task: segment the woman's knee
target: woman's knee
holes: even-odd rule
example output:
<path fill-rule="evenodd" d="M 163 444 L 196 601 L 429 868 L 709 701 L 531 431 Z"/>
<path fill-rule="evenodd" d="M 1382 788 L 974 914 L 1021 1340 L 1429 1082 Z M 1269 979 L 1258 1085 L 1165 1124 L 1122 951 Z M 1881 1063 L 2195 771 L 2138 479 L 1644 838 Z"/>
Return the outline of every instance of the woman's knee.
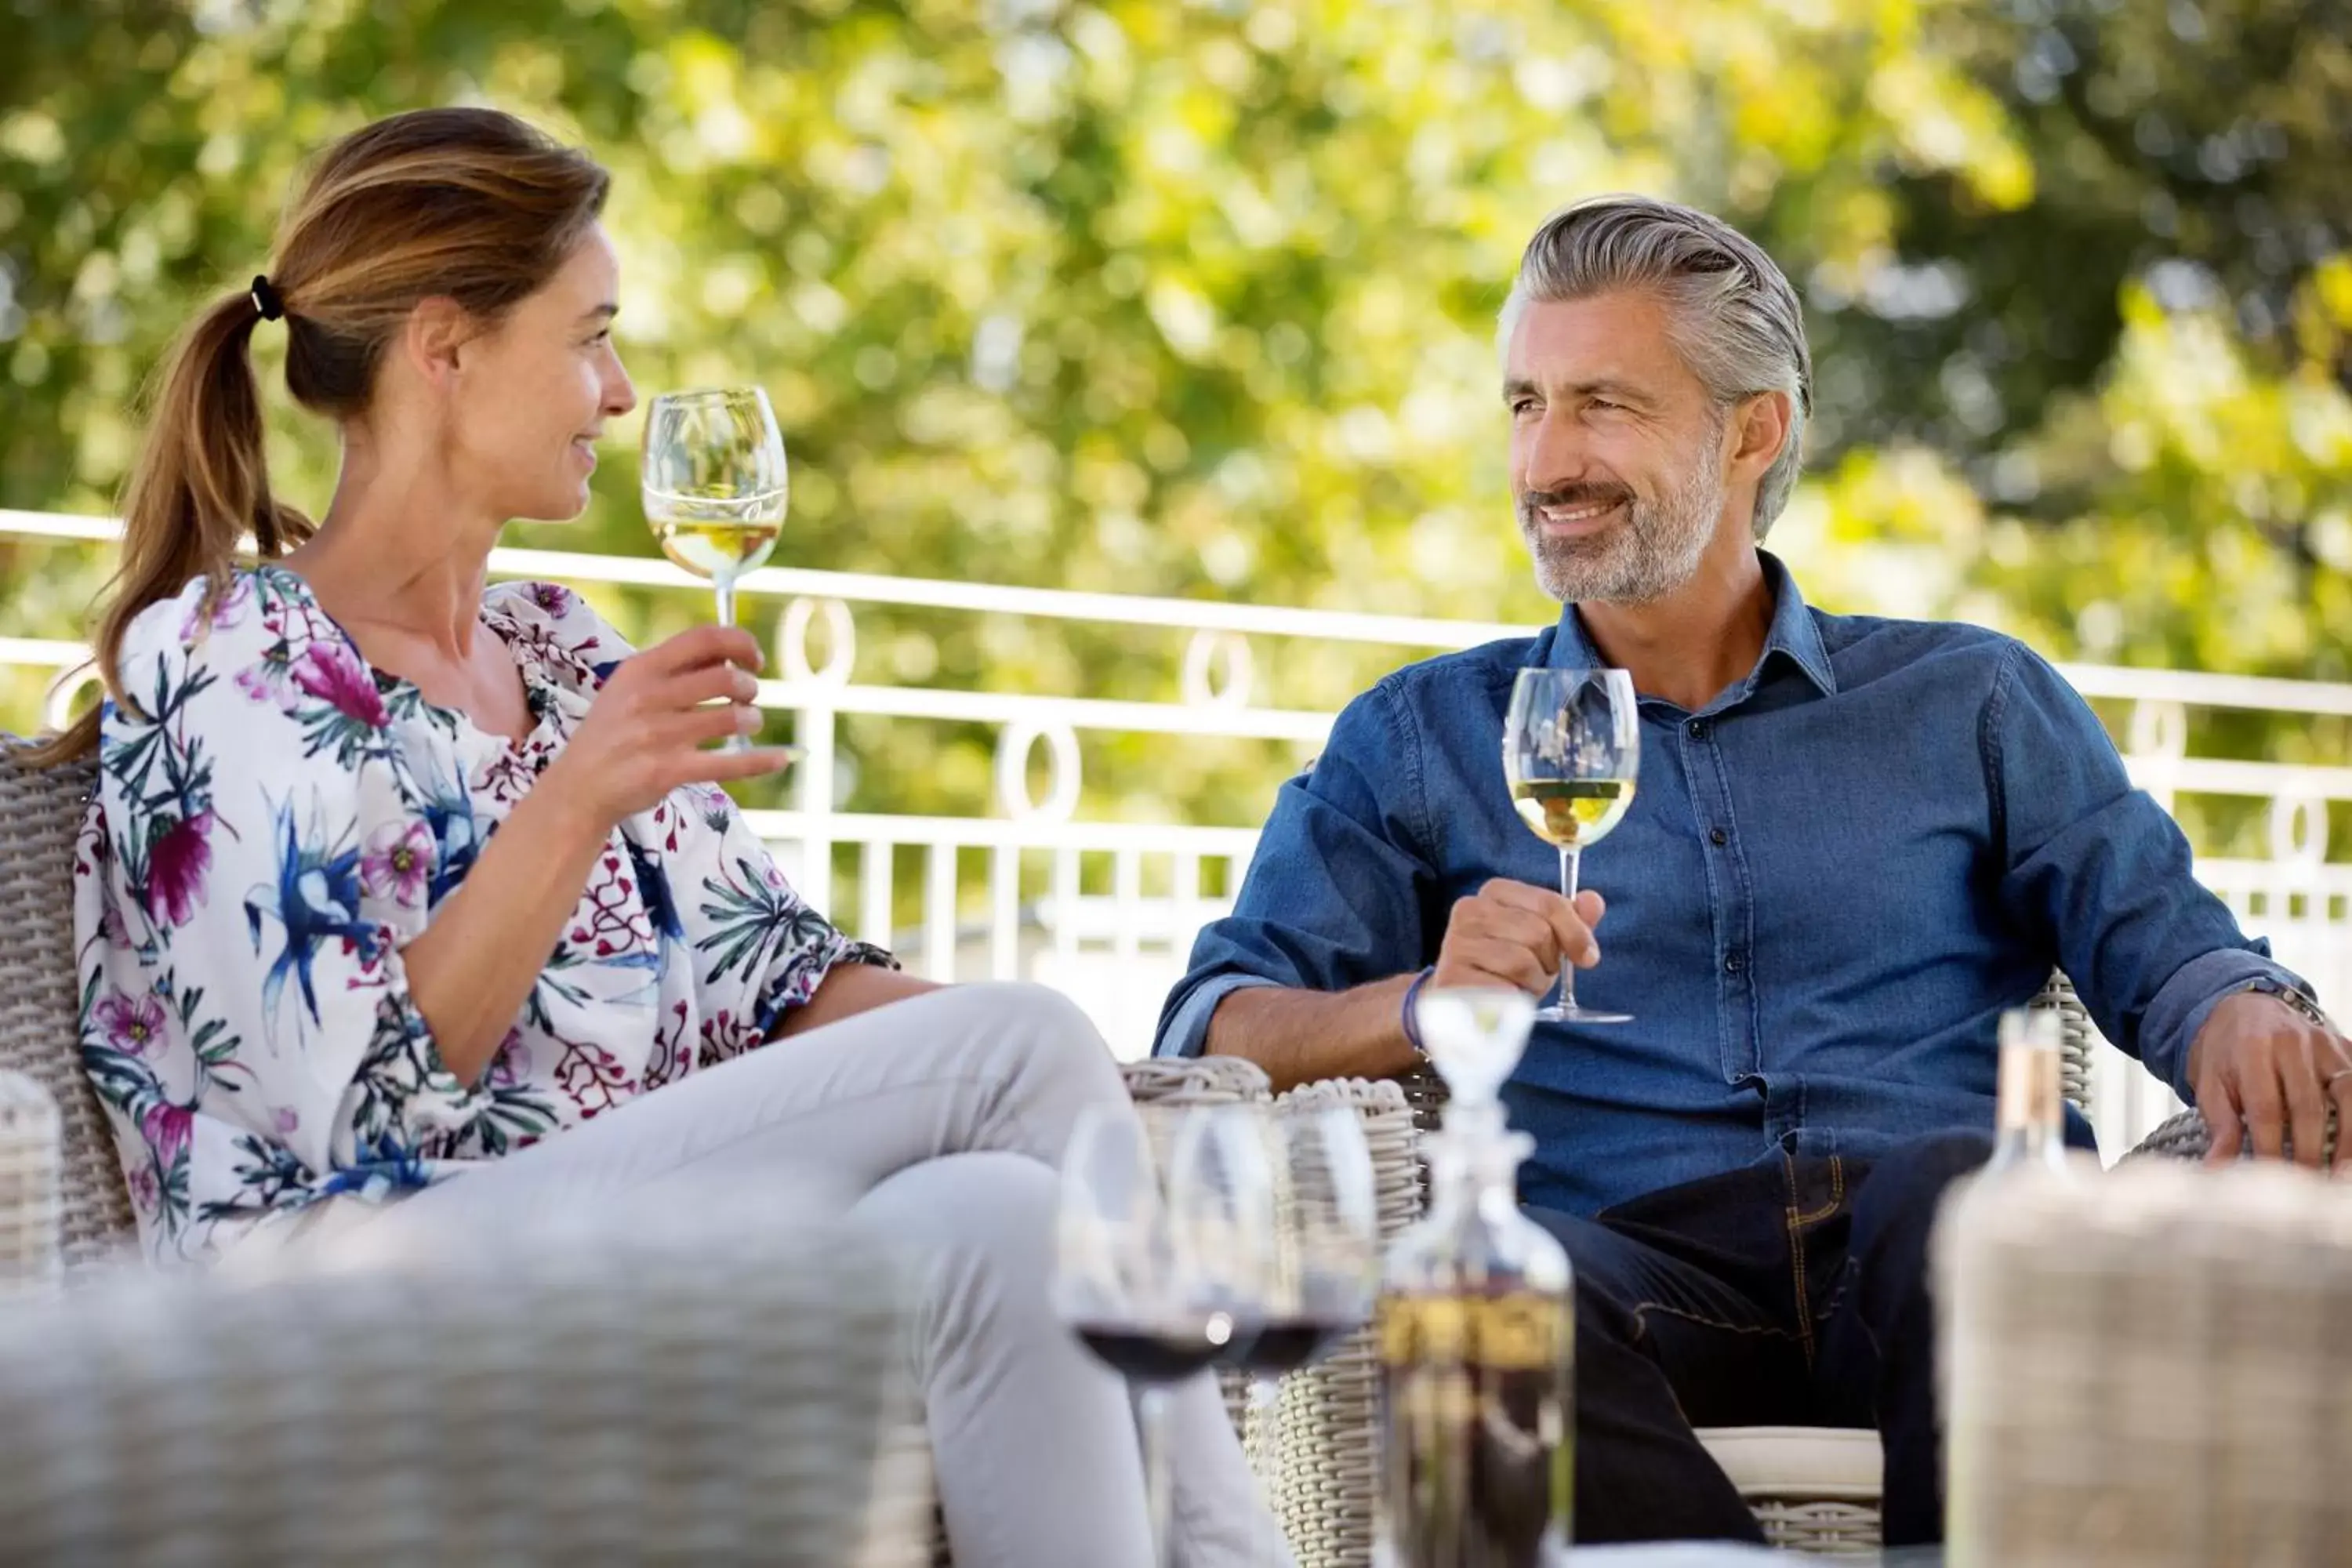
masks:
<path fill-rule="evenodd" d="M 1001 982 L 960 988 L 969 994 L 969 1005 L 983 1011 L 1014 1046 L 1024 1065 L 1034 1068 L 1058 1082 L 1092 1088 L 1108 1095 L 1124 1093 L 1114 1057 L 1093 1021 L 1074 1001 L 1052 987 L 1031 982 Z"/>

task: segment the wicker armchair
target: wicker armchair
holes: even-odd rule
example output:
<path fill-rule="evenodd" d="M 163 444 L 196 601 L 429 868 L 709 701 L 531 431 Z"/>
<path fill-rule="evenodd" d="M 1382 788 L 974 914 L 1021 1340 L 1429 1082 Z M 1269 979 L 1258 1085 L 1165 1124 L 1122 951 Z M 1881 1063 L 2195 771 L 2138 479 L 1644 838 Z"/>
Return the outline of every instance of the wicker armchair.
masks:
<path fill-rule="evenodd" d="M 683 1562 L 902 1568 L 919 1560 L 921 1512 L 873 1495 L 898 1479 L 877 1458 L 910 1413 L 898 1277 L 877 1245 L 834 1226 L 794 1234 L 715 1223 L 700 1206 L 628 1231 L 502 1241 L 497 1251 L 283 1266 L 257 1280 L 112 1269 L 72 1294 L 0 1309 L 0 1535 L 17 1562 L 282 1565 Z"/>
<path fill-rule="evenodd" d="M 37 773 L 21 765 L 14 739 L 0 736 L 0 1276 L 62 1277 L 69 1289 L 105 1272 L 100 1266 L 129 1256 L 135 1221 L 101 1109 L 79 1063 L 70 876 L 73 846 L 96 775 L 88 762 Z M 1272 1419 L 1250 1417 L 1237 1380 L 1228 1384 L 1228 1403 L 1255 1459 L 1274 1462 L 1279 1493 L 1274 1502 L 1302 1568 L 1362 1568 L 1370 1560 L 1375 1473 L 1375 1373 L 1367 1334 L 1358 1334 L 1323 1364 L 1287 1379 Z M 1405 1099 L 1395 1084 L 1330 1083 L 1297 1092 L 1356 1109 L 1373 1152 L 1381 1222 L 1390 1234 L 1408 1224 L 1421 1206 L 1416 1141 Z M 1223 1058 L 1197 1062 L 1145 1061 L 1124 1068 L 1129 1089 L 1146 1111 L 1269 1099 L 1266 1078 L 1246 1062 Z"/>

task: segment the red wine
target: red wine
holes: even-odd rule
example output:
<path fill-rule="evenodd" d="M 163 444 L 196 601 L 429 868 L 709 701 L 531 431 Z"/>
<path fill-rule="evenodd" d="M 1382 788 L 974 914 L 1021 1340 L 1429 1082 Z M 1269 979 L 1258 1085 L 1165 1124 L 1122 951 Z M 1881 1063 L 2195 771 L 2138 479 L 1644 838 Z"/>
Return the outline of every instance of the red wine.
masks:
<path fill-rule="evenodd" d="M 1228 1350 L 1226 1345 L 1210 1339 L 1206 1327 L 1189 1334 L 1175 1331 L 1143 1329 L 1129 1325 L 1078 1323 L 1073 1327 L 1095 1357 L 1130 1379 L 1142 1383 L 1178 1382 L 1211 1365 Z"/>
<path fill-rule="evenodd" d="M 1267 1321 L 1237 1342 L 1231 1363 L 1260 1375 L 1277 1376 L 1290 1373 L 1327 1356 L 1358 1323 L 1349 1319 L 1296 1319 Z"/>

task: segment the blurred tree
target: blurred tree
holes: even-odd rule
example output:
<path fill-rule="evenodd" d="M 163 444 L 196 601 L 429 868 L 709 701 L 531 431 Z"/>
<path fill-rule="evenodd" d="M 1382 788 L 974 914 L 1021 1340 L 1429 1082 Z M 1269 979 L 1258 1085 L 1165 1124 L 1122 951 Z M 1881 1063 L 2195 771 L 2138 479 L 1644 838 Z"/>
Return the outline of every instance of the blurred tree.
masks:
<path fill-rule="evenodd" d="M 1488 618 L 1548 619 L 1507 516 L 1491 322 L 1526 235 L 1552 205 L 1604 188 L 1651 188 L 1718 209 L 1770 246 L 1811 299 L 1822 385 L 1814 483 L 1778 535 L 1832 604 L 2000 618 L 2062 652 L 2296 673 L 2336 668 L 2319 627 L 2352 553 L 2340 378 L 2352 294 L 2331 164 L 2347 75 L 2328 0 L 2021 0 L 2000 12 L 1969 0 L 1589 0 L 1573 6 L 1358 0 L 501 0 L 0 3 L 0 504 L 103 510 L 132 450 L 131 392 L 194 300 L 264 266 L 270 224 L 303 155 L 374 114 L 459 98 L 494 100 L 589 142 L 619 176 L 611 221 L 627 268 L 623 346 L 644 385 L 757 377 L 774 396 L 795 457 L 791 559 L 804 565 Z M 870 612 L 860 620 L 861 670 L 877 679 L 1168 696 L 1174 644 L 1121 628 L 1027 626 Z M 1252 823 L 1284 758 L 1257 747 L 1105 745 L 1088 756 L 1089 812 Z M 969 811 L 985 796 L 986 737 L 896 723 L 855 734 L 862 808 Z M 63 634 L 93 584 L 89 552 L 1 546 L 0 625 Z M 524 541 L 646 552 L 627 459 L 607 463 L 583 523 L 519 531 Z M 1280 703 L 1335 703 L 1374 673 L 1360 650 L 1297 645 L 1260 662 Z M 293 493 L 324 496 L 332 443 L 274 399 Z M 674 596 L 616 605 L 633 632 L 673 630 L 693 608 Z M 2152 550 L 2171 564 L 2151 578 L 2123 567 Z M 2216 136 L 2238 174 L 2206 173 Z"/>
<path fill-rule="evenodd" d="M 2352 191 L 2336 171 L 2352 120 L 2352 10 L 2340 0 L 2006 0 L 2005 4 L 1939 7 L 1928 34 L 1932 46 L 1969 68 L 2033 153 L 2032 199 L 1996 210 L 1940 177 L 1894 181 L 1893 252 L 1872 276 L 1817 279 L 1814 302 L 1855 367 L 1836 418 L 1856 443 L 1910 437 L 1968 455 L 1998 451 L 2055 394 L 2090 389 L 2111 362 L 2125 329 L 2126 285 L 2146 280 L 2167 309 L 2226 309 L 2242 337 L 2272 356 L 2310 353 L 2346 374 L 2352 360 L 2295 331 L 2305 285 L 2352 239 Z"/>
<path fill-rule="evenodd" d="M 1874 452 L 1921 444 L 1969 481 L 1912 532 L 1954 564 L 1949 598 L 2036 640 L 2095 660 L 2345 679 L 2352 670 L 2352 190 L 2339 172 L 2352 117 L 2352 8 L 2340 0 L 2011 0 L 1938 8 L 1927 32 L 1930 48 L 1966 67 L 2031 152 L 2036 177 L 2029 201 L 1993 210 L 1940 174 L 1890 182 L 1896 212 L 1887 249 L 1855 274 L 1823 269 L 1811 279 L 1817 356 L 1824 363 L 1824 435 L 1847 453 L 1826 493 L 1864 503 L 1832 525 L 1843 538 L 1885 537 Z M 2343 761 L 2348 738 L 2343 723 L 2214 713 L 2200 720 L 2200 752 Z M 2204 801 L 2194 813 L 2206 842 L 2246 847 L 2258 825 L 2252 809 Z"/>

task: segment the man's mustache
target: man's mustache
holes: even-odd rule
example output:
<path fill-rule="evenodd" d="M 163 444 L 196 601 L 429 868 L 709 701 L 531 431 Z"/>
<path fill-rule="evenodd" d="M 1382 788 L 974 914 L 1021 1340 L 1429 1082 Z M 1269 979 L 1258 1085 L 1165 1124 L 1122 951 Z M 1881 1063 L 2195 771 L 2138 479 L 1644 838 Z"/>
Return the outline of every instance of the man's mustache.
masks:
<path fill-rule="evenodd" d="M 1537 510 L 1615 504 L 1633 501 L 1633 493 L 1625 486 L 1593 483 L 1579 483 L 1545 490 L 1528 490 L 1520 497 L 1519 509 L 1523 517 L 1531 517 Z"/>

